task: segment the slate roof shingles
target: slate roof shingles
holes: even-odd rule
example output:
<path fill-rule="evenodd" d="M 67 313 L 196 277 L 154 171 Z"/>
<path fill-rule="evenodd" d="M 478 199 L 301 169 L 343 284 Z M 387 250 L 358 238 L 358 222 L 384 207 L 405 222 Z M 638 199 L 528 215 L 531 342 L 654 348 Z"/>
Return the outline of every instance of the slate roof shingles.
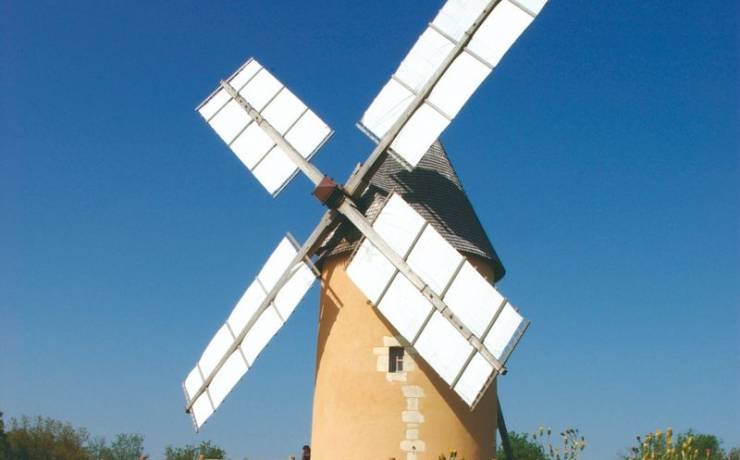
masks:
<path fill-rule="evenodd" d="M 495 282 L 504 276 L 505 270 L 470 203 L 459 179 L 447 156 L 443 146 L 438 141 L 433 144 L 414 170 L 409 172 L 394 158 L 390 155 L 386 157 L 370 180 L 370 184 L 357 203 L 359 209 L 372 221 L 376 217 L 388 195 L 394 191 L 399 194 L 418 212 L 456 249 L 465 254 L 481 257 L 492 264 Z M 338 229 L 323 245 L 319 262 L 327 257 L 353 251 L 361 239 L 360 233 L 347 223 L 343 223 Z"/>

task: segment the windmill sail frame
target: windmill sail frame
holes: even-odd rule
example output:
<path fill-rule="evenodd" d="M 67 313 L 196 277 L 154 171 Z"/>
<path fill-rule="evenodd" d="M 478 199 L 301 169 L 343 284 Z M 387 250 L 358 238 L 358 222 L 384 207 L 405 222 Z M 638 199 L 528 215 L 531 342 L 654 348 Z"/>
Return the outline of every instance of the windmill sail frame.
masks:
<path fill-rule="evenodd" d="M 288 234 L 273 252 L 255 279 L 250 285 L 226 321 L 206 348 L 201 358 L 183 383 L 183 389 L 186 399 L 186 412 L 190 412 L 197 432 L 217 408 L 242 376 L 252 367 L 254 361 L 277 331 L 283 326 L 317 277 L 319 272 L 311 262 L 309 256 L 338 223 L 335 213 L 328 211 L 304 245 L 299 247 L 292 235 Z M 242 357 L 244 366 L 237 378 L 232 382 L 215 399 L 210 390 L 211 386 L 232 357 L 238 354 Z M 279 320 L 274 331 L 265 339 L 258 339 L 254 347 L 244 347 L 244 343 L 249 340 L 249 334 L 253 333 L 259 321 Z M 304 277 L 304 284 L 299 286 L 297 296 L 295 291 L 286 297 L 285 286 L 298 276 Z M 305 285 L 305 278 L 310 273 L 312 278 L 309 284 Z M 275 311 L 268 317 L 264 315 L 271 309 Z M 205 359 L 206 372 L 202 371 Z M 285 302 L 280 302 L 281 293 Z"/>
<path fill-rule="evenodd" d="M 291 295 L 287 310 L 282 313 L 276 303 L 297 272 L 317 274 L 310 260 L 326 237 L 336 229 L 342 215 L 365 236 L 346 271 L 376 307 L 457 394 L 473 409 L 496 376 L 506 372 L 505 363 L 530 324 L 479 274 L 473 266 L 397 195 L 391 195 L 373 224 L 354 204 L 371 176 L 389 152 L 411 169 L 544 6 L 546 0 L 448 0 L 367 110 L 358 126 L 378 143 L 364 162 L 341 187 L 309 162 L 334 132 L 289 90 L 258 62 L 251 58 L 195 108 L 272 196 L 277 196 L 300 170 L 316 187 L 314 194 L 329 208 L 302 247 L 289 236 L 291 260 L 272 271 L 269 282 L 262 283 L 264 267 L 251 287 L 257 285 L 263 292 L 261 302 L 252 301 L 247 321 L 240 322 L 236 332 L 229 319 L 219 330 L 183 384 L 187 411 L 191 413 L 197 431 L 206 422 L 296 307 L 311 284 L 301 283 L 299 295 Z M 383 299 L 410 299 L 420 309 L 413 330 Z M 252 329 L 274 309 L 267 334 L 256 339 L 254 349 L 242 349 Z M 395 206 L 399 220 L 401 233 L 388 232 L 388 214 Z M 232 316 L 243 307 L 238 303 Z M 370 116 L 380 106 L 377 117 Z M 369 287 L 368 279 L 378 285 Z"/>

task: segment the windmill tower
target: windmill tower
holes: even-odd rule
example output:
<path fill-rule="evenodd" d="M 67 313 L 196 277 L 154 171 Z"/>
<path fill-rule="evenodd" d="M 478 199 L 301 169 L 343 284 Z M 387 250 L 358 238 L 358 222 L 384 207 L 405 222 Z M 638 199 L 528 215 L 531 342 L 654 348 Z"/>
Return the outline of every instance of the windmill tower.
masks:
<path fill-rule="evenodd" d="M 270 194 L 277 195 L 299 171 L 315 184 L 313 195 L 328 209 L 302 246 L 289 234 L 278 245 L 183 382 L 187 407 L 197 430 L 201 428 L 287 320 L 317 277 L 322 279 L 312 440 L 315 458 L 345 460 L 394 457 L 407 460 L 432 459 L 440 450 L 455 447 L 467 460 L 488 459 L 492 454 L 498 412 L 494 383 L 530 323 L 491 285 L 503 275 L 503 267 L 488 241 L 437 138 L 544 6 L 545 0 L 448 0 L 367 110 L 358 125 L 377 145 L 365 161 L 342 186 L 323 174 L 309 161 L 331 136 L 331 128 L 258 62 L 252 58 L 227 79 L 196 109 Z"/>
<path fill-rule="evenodd" d="M 432 458 L 454 445 L 462 458 L 492 459 L 496 424 L 496 400 L 493 386 L 473 412 L 408 346 L 390 324 L 373 308 L 368 308 L 367 298 L 355 287 L 345 271 L 350 256 L 361 240 L 361 234 L 348 227 L 345 234 L 338 233 L 325 244 L 327 251 L 319 259 L 322 275 L 314 412 L 312 427 L 312 452 L 316 458 L 394 458 L 399 459 Z M 435 143 L 413 171 L 409 172 L 392 157 L 387 157 L 371 179 L 369 187 L 359 201 L 360 208 L 371 221 L 376 216 L 380 206 L 390 193 L 398 193 L 459 251 L 463 254 L 491 281 L 501 279 L 504 270 L 473 210 L 441 144 Z"/>

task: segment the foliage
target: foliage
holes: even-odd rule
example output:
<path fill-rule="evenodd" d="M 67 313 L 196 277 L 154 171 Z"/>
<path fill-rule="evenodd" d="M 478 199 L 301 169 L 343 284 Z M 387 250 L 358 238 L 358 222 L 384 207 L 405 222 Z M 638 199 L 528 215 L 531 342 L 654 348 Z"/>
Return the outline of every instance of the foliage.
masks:
<path fill-rule="evenodd" d="M 89 455 L 86 446 L 89 436 L 85 429 L 76 429 L 69 424 L 49 418 L 36 417 L 32 419 L 25 416 L 18 419 L 11 419 L 9 432 L 6 432 L 9 458 L 15 460 L 46 460 L 50 459 L 59 460 L 88 459 Z"/>
<path fill-rule="evenodd" d="M 552 430 L 549 428 L 540 427 L 537 431 L 531 434 L 531 441 L 528 434 L 522 434 L 514 432 L 509 433 L 509 437 L 511 444 L 514 458 L 518 460 L 577 460 L 587 444 L 585 438 L 581 436 L 578 429 L 569 428 L 560 433 L 560 437 L 562 445 L 558 447 L 552 442 Z M 502 445 L 497 450 L 497 458 L 507 460 Z"/>
<path fill-rule="evenodd" d="M 144 437 L 139 434 L 118 434 L 112 443 L 110 448 L 111 456 L 111 460 L 138 460 L 143 454 L 143 443 Z"/>
<path fill-rule="evenodd" d="M 699 453 L 699 458 L 713 460 L 723 460 L 727 457 L 720 445 L 721 441 L 714 435 L 702 434 L 697 434 L 690 430 L 686 433 L 682 433 L 677 436 L 676 444 L 681 445 L 690 438 L 692 439 L 692 445 Z M 668 434 L 666 433 L 666 438 Z"/>
<path fill-rule="evenodd" d="M 143 443 L 145 438 L 140 434 L 118 434 L 109 445 L 103 437 L 91 437 L 85 429 L 74 427 L 70 424 L 49 418 L 39 417 L 31 418 L 24 416 L 19 419 L 12 418 L 6 431 L 2 412 L 0 412 L 0 460 L 138 460 L 143 456 L 144 450 Z M 207 440 L 196 445 L 189 445 L 182 447 L 168 446 L 165 451 L 165 460 L 198 460 L 201 455 L 208 459 L 225 459 L 225 451 Z"/>
<path fill-rule="evenodd" d="M 4 412 L 0 411 L 0 460 L 10 460 L 9 451 L 9 447 L 4 427 L 3 413 Z"/>
<path fill-rule="evenodd" d="M 199 446 L 187 445 L 183 447 L 179 447 L 167 446 L 165 450 L 165 460 L 198 460 L 199 456 L 202 455 L 207 459 L 221 459 L 225 458 L 225 451 L 219 447 L 214 445 L 209 441 L 203 441 Z"/>
<path fill-rule="evenodd" d="M 643 438 L 637 435 L 637 445 L 632 447 L 629 453 L 624 459 L 629 460 L 719 460 L 732 459 L 732 451 L 728 457 L 720 446 L 721 442 L 715 435 L 693 433 L 692 429 L 685 433 L 679 434 L 674 438 L 672 429 L 670 427 L 664 432 L 657 430 L 653 433 L 649 433 Z"/>
<path fill-rule="evenodd" d="M 511 444 L 513 455 L 516 460 L 548 460 L 544 447 L 533 440 L 530 439 L 528 434 L 524 433 L 509 432 L 509 439 Z M 497 453 L 496 459 L 507 460 L 502 446 L 498 446 Z"/>
<path fill-rule="evenodd" d="M 104 438 L 98 438 L 89 443 L 89 448 L 92 457 L 96 460 L 139 460 L 143 453 L 143 443 L 144 437 L 139 434 L 118 434 L 110 446 L 106 446 Z"/>
<path fill-rule="evenodd" d="M 75 428 L 70 424 L 49 418 L 39 417 L 32 418 L 24 416 L 19 419 L 11 419 L 7 433 L 2 418 L 2 413 L 0 413 L 0 460 L 139 460 L 143 453 L 143 436 L 138 434 L 118 434 L 109 447 L 106 443 L 104 438 L 91 438 L 87 430 L 80 428 Z"/>

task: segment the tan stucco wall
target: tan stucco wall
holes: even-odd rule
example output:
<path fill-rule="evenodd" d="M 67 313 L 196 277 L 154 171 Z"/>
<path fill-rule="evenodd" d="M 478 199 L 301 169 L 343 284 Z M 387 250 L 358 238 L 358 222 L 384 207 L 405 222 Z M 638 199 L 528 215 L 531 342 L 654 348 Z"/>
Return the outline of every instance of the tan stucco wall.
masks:
<path fill-rule="evenodd" d="M 489 460 L 493 458 L 496 426 L 496 400 L 494 383 L 473 412 L 418 356 L 410 356 L 416 365 L 406 375 L 406 381 L 389 381 L 386 373 L 378 370 L 378 349 L 390 338 L 396 337 L 396 333 L 371 305 L 345 273 L 346 256 L 338 256 L 325 262 L 323 266 L 312 432 L 312 458 L 316 460 L 420 460 L 437 460 L 439 454 L 455 448 L 459 459 L 474 460 Z M 418 411 L 424 419 L 418 426 L 418 444 L 425 451 L 416 451 L 416 457 L 401 449 L 401 444 L 407 437 L 409 415 L 402 421 L 402 412 L 409 410 L 409 405 L 418 406 Z M 403 387 L 421 388 L 424 396 L 415 401 L 409 401 Z M 474 264 L 486 275 L 491 275 L 486 266 L 474 260 Z"/>

